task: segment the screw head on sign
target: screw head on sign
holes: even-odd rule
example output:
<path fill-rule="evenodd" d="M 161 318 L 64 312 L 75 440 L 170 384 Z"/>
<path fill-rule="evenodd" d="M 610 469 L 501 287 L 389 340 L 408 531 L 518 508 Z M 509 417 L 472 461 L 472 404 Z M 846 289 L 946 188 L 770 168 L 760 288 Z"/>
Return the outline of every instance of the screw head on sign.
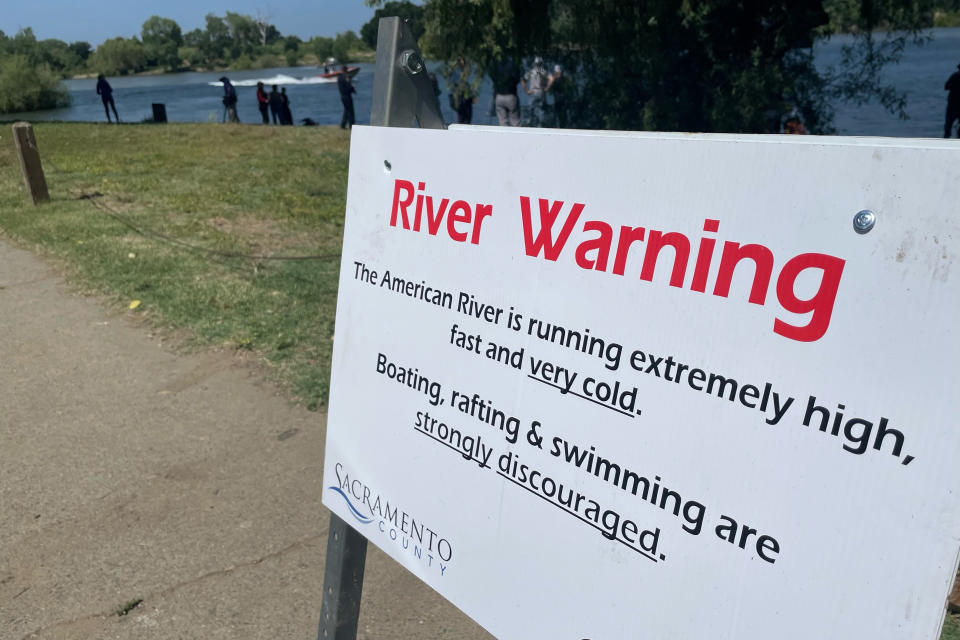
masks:
<path fill-rule="evenodd" d="M 422 59 L 418 53 L 414 50 L 404 50 L 401 55 L 400 64 L 405 71 L 411 75 L 419 74 L 424 69 L 424 64 Z"/>
<path fill-rule="evenodd" d="M 853 225 L 856 232 L 862 234 L 869 232 L 874 226 L 876 222 L 876 214 L 870 210 L 861 210 L 853 217 Z"/>

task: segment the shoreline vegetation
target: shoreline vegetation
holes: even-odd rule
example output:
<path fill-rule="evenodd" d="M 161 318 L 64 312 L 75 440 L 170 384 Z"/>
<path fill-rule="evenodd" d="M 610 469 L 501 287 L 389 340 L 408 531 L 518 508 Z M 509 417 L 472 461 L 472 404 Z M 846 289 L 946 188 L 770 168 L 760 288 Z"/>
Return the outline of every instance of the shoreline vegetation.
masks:
<path fill-rule="evenodd" d="M 204 27 L 184 33 L 174 20 L 153 15 L 144 22 L 139 37 L 117 37 L 108 39 L 96 47 L 85 41 L 68 43 L 57 39 L 38 40 L 30 27 L 20 29 L 16 34 L 9 36 L 0 31 L 0 113 L 25 112 L 68 106 L 70 96 L 61 79 L 95 78 L 99 73 L 109 77 L 152 75 L 192 71 L 233 71 L 292 66 L 321 66 L 325 60 L 334 59 L 341 63 L 373 61 L 375 54 L 370 45 L 351 29 L 333 37 L 315 36 L 307 40 L 291 35 L 285 36 L 265 19 L 227 11 L 223 17 L 207 13 Z"/>
<path fill-rule="evenodd" d="M 160 75 L 186 73 L 221 72 L 228 72 L 252 70 L 272 67 L 268 65 L 248 66 L 241 67 L 229 65 L 219 66 L 212 67 L 196 66 L 185 66 L 177 68 L 165 68 L 155 67 L 132 73 L 127 74 L 127 77 L 146 77 Z M 361 63 L 375 63 L 375 51 L 363 49 L 357 49 L 349 52 L 343 61 L 338 59 L 338 62 Z M 323 66 L 323 61 L 312 54 L 308 54 L 302 58 L 297 60 L 291 65 L 285 63 L 277 66 L 306 67 L 315 67 L 319 68 Z M 98 74 L 93 72 L 84 72 L 71 75 L 66 79 L 95 79 Z"/>

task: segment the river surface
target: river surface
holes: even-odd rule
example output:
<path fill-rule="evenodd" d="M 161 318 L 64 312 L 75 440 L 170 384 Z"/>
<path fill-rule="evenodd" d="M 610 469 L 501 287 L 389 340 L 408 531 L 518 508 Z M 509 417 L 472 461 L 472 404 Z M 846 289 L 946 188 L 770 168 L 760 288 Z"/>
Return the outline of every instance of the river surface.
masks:
<path fill-rule="evenodd" d="M 878 105 L 837 105 L 835 125 L 839 134 L 857 135 L 919 137 L 938 137 L 942 135 L 946 96 L 943 85 L 960 60 L 960 28 L 933 29 L 931 40 L 922 46 L 908 46 L 900 63 L 885 70 L 886 78 L 899 90 L 908 93 L 907 120 L 901 120 Z M 223 118 L 222 89 L 215 84 L 224 72 L 188 73 L 109 78 L 122 121 L 139 122 L 152 117 L 151 103 L 164 103 L 170 122 L 218 122 Z M 307 117 L 320 124 L 339 124 L 342 112 L 336 82 L 316 77 L 321 71 L 311 66 L 230 72 L 226 73 L 237 86 L 239 117 L 243 123 L 260 122 L 253 85 L 262 79 L 268 86 L 275 83 L 286 88 L 296 123 Z M 102 105 L 95 91 L 96 79 L 74 79 L 65 82 L 73 98 L 72 106 L 62 109 L 0 116 L 4 120 L 23 119 L 30 120 L 101 121 L 105 119 Z M 361 72 L 353 79 L 356 88 L 355 107 L 358 123 L 368 123 L 369 119 L 374 64 L 358 64 Z M 838 61 L 842 44 L 849 41 L 845 36 L 838 36 L 818 45 L 817 66 L 825 67 Z M 474 124 L 496 124 L 495 118 L 488 114 L 492 93 L 492 84 L 487 78 L 474 111 Z M 445 91 L 440 100 L 446 121 L 456 121 Z"/>

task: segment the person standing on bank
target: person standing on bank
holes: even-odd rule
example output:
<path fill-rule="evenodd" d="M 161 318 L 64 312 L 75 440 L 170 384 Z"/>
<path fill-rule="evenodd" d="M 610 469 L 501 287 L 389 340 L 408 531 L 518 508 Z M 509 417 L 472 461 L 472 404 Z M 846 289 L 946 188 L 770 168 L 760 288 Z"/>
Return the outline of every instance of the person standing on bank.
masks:
<path fill-rule="evenodd" d="M 280 93 L 281 100 L 280 123 L 282 125 L 293 125 L 293 121 L 292 112 L 290 108 L 290 103 L 285 88 L 281 88 L 281 95 Z"/>
<path fill-rule="evenodd" d="M 225 115 L 227 120 L 232 123 L 239 123 L 239 120 L 236 107 L 238 100 L 235 89 L 227 77 L 221 77 L 220 80 L 222 82 L 224 90 L 224 95 L 222 99 L 225 109 Z"/>
<path fill-rule="evenodd" d="M 105 111 L 108 123 L 111 123 L 110 114 L 110 108 L 112 108 L 115 117 L 116 123 L 120 123 L 112 93 L 112 88 L 103 74 L 99 74 L 95 92 L 102 97 L 101 98 Z"/>
<path fill-rule="evenodd" d="M 265 90 L 263 82 L 257 82 L 257 88 L 256 95 L 258 106 L 262 119 L 262 124 L 269 124 L 268 107 L 269 100 Z"/>
<path fill-rule="evenodd" d="M 960 71 L 957 71 L 952 74 L 945 84 L 944 89 L 948 91 L 948 100 L 944 133 L 944 138 L 950 138 L 954 121 L 960 120 Z M 960 70 L 960 63 L 956 66 Z M 957 136 L 960 137 L 960 131 Z"/>
<path fill-rule="evenodd" d="M 562 66 L 558 64 L 554 66 L 554 70 L 549 79 L 546 92 L 553 96 L 553 109 L 554 119 L 553 126 L 564 129 L 567 125 L 567 99 L 569 91 L 569 81 L 564 74 Z"/>
<path fill-rule="evenodd" d="M 278 86 L 274 84 L 269 95 L 269 105 L 272 121 L 274 125 L 280 124 L 280 118 L 282 107 L 282 100 L 281 95 L 278 90 Z"/>
<path fill-rule="evenodd" d="M 520 126 L 519 103 L 517 92 L 517 86 L 520 81 L 520 71 L 515 61 L 511 58 L 506 58 L 495 64 L 490 73 L 493 83 L 495 96 L 494 101 L 499 126 Z"/>
<path fill-rule="evenodd" d="M 544 125 L 545 115 L 545 95 L 548 85 L 548 75 L 541 56 L 536 56 L 530 69 L 521 80 L 521 84 L 526 93 L 531 96 L 530 115 L 529 125 L 535 127 Z"/>
<path fill-rule="evenodd" d="M 473 106 L 477 99 L 476 92 L 472 83 L 472 70 L 462 56 L 457 59 L 457 67 L 453 79 L 453 89 L 450 95 L 450 107 L 456 111 L 458 124 L 471 124 L 472 120 Z"/>
<path fill-rule="evenodd" d="M 341 72 L 337 78 L 338 87 L 343 107 L 343 114 L 340 126 L 341 129 L 347 129 L 352 127 L 355 122 L 354 108 L 352 94 L 356 92 L 348 74 L 346 65 L 341 65 Z"/>

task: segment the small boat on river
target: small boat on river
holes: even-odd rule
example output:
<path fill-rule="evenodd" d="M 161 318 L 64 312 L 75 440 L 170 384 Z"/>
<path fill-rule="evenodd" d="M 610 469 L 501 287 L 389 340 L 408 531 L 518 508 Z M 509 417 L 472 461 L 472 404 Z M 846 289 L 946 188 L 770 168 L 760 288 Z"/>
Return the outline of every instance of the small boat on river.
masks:
<path fill-rule="evenodd" d="M 336 79 L 345 72 L 340 68 L 344 65 L 332 57 L 326 59 L 322 64 L 323 73 L 317 74 L 316 77 L 330 79 Z M 346 72 L 349 78 L 353 78 L 361 69 L 357 66 L 350 66 L 352 67 L 347 67 Z"/>
<path fill-rule="evenodd" d="M 315 76 L 322 78 L 335 79 L 345 71 L 339 69 L 325 71 L 324 73 L 318 74 Z M 360 70 L 360 68 L 356 66 L 346 68 L 346 74 L 352 79 Z"/>

